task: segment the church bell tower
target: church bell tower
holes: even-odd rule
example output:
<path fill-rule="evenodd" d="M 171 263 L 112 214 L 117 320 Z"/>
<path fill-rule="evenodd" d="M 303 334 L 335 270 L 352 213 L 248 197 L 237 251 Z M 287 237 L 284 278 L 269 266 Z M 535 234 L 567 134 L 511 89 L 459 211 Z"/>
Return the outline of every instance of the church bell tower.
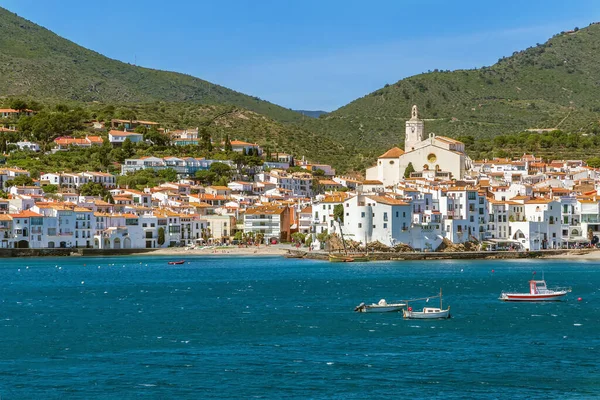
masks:
<path fill-rule="evenodd" d="M 411 119 L 406 122 L 405 142 L 404 151 L 407 152 L 414 150 L 416 145 L 423 140 L 424 136 L 424 122 L 418 118 L 418 113 L 417 106 L 413 105 L 411 113 Z"/>

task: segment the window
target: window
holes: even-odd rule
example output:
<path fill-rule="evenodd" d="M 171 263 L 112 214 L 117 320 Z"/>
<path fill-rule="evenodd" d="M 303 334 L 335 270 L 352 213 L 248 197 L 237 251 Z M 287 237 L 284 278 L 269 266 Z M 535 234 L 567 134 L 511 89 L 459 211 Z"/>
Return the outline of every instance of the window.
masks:
<path fill-rule="evenodd" d="M 383 219 L 384 221 L 388 221 L 388 214 L 389 213 L 385 212 L 383 214 Z"/>
<path fill-rule="evenodd" d="M 384 223 L 383 226 L 384 229 L 387 229 L 387 223 Z"/>
<path fill-rule="evenodd" d="M 373 225 L 373 229 L 376 229 L 376 225 Z"/>
<path fill-rule="evenodd" d="M 396 218 L 400 217 L 399 216 L 399 212 L 397 210 L 396 212 Z"/>
<path fill-rule="evenodd" d="M 365 212 L 361 212 L 361 218 L 365 218 Z"/>
<path fill-rule="evenodd" d="M 358 228 L 362 228 L 362 223 L 358 223 Z"/>

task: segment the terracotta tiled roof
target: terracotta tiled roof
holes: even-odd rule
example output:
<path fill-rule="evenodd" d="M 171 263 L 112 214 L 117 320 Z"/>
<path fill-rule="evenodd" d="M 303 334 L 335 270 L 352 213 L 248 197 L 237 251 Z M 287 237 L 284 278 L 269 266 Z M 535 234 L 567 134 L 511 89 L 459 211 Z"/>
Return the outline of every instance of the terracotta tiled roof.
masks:
<path fill-rule="evenodd" d="M 394 147 L 386 152 L 378 158 L 397 158 L 404 154 L 405 152 L 401 149 L 397 147 Z"/>

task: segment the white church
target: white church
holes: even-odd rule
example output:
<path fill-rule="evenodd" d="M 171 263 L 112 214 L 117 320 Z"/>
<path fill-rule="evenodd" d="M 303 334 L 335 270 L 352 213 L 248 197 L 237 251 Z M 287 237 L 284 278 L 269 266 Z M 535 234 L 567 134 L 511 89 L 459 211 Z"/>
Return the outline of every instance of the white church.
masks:
<path fill-rule="evenodd" d="M 464 143 L 444 136 L 437 136 L 431 132 L 425 139 L 424 122 L 418 118 L 417 105 L 412 106 L 411 120 L 406 121 L 405 145 L 403 150 L 395 146 L 379 157 L 376 165 L 366 170 L 366 180 L 380 180 L 384 186 L 392 186 L 397 184 L 403 179 L 405 170 L 411 162 L 417 176 L 436 177 L 451 179 L 461 179 L 472 162 L 465 152 Z"/>

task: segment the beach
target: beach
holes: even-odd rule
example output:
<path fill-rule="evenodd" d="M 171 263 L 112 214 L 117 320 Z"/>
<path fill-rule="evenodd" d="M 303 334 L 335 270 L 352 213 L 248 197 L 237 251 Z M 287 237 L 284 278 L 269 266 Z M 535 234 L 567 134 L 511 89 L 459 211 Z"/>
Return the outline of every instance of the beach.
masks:
<path fill-rule="evenodd" d="M 274 246 L 268 246 L 263 245 L 259 246 L 228 246 L 189 248 L 184 247 L 174 248 L 163 248 L 143 254 L 158 255 L 188 256 L 195 255 L 228 255 L 251 256 L 281 256 L 287 254 L 289 249 L 293 249 L 292 247 Z"/>
<path fill-rule="evenodd" d="M 574 249 L 569 251 L 562 254 L 551 255 L 545 256 L 542 258 L 555 259 L 581 260 L 600 260 L 600 249 Z"/>

